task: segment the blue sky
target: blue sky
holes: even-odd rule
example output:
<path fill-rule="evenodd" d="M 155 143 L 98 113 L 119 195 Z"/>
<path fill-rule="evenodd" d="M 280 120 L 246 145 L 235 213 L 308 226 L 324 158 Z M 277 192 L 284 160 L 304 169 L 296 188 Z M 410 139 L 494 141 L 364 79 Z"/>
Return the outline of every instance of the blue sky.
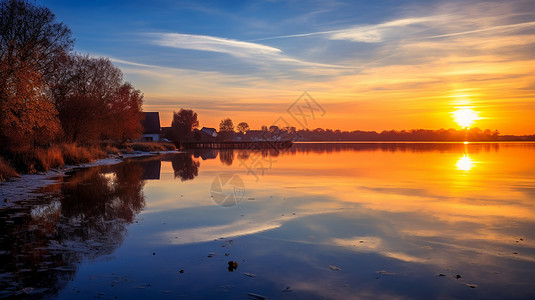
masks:
<path fill-rule="evenodd" d="M 535 58 L 535 1 L 504 1 L 129 1 L 60 1 L 48 0 L 36 2 L 50 8 L 58 18 L 72 29 L 76 41 L 75 50 L 81 53 L 108 57 L 123 70 L 126 79 L 145 93 L 145 111 L 160 111 L 163 125 L 170 122 L 172 111 L 182 107 L 197 110 L 202 125 L 216 127 L 222 118 L 231 117 L 235 122 L 246 121 L 254 128 L 266 125 L 286 113 L 286 108 L 306 90 L 326 111 L 325 117 L 315 120 L 311 127 L 370 130 L 455 127 L 450 114 L 460 107 L 469 107 L 481 115 L 475 126 L 500 130 L 506 133 L 535 133 L 535 125 L 529 125 L 530 115 L 535 112 L 534 88 Z"/>

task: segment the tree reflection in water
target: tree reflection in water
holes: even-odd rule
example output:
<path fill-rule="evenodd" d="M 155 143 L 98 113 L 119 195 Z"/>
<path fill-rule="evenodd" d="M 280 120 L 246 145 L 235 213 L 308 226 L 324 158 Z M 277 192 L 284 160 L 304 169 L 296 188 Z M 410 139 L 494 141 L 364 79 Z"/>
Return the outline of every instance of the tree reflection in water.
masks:
<path fill-rule="evenodd" d="M 144 183 L 142 179 L 144 168 L 143 161 L 128 162 L 113 166 L 106 166 L 84 169 L 73 172 L 72 176 L 63 178 L 63 183 L 48 187 L 46 191 L 51 193 L 41 199 L 23 202 L 21 206 L 0 211 L 0 297 L 18 296 L 24 298 L 55 294 L 60 289 L 75 275 L 78 263 L 87 258 L 91 259 L 112 253 L 124 240 L 126 233 L 126 227 L 144 207 L 145 203 L 142 191 Z"/>
<path fill-rule="evenodd" d="M 181 178 L 181 181 L 191 180 L 198 176 L 198 170 L 200 166 L 200 162 L 193 159 L 191 154 L 187 153 L 180 153 L 172 155 L 171 159 L 172 167 L 174 171 L 174 178 Z"/>

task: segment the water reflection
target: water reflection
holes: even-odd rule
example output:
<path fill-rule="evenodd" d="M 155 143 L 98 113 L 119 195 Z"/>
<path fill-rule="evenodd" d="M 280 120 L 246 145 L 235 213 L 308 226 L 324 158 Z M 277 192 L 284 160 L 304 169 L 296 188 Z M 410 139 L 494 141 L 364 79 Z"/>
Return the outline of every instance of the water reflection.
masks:
<path fill-rule="evenodd" d="M 191 155 L 187 153 L 180 153 L 172 156 L 171 160 L 175 178 L 180 178 L 181 181 L 191 180 L 195 178 L 198 174 L 200 163 L 199 161 L 193 159 Z"/>
<path fill-rule="evenodd" d="M 87 297 L 100 296 L 91 288 L 97 286 L 106 297 L 199 298 L 235 299 L 246 298 L 249 292 L 275 298 L 301 299 L 394 298 L 428 299 L 445 298 L 504 298 L 527 299 L 535 297 L 532 279 L 535 275 L 534 211 L 535 191 L 535 144 L 440 143 L 436 144 L 378 143 L 298 144 L 284 151 L 206 150 L 133 160 L 120 165 L 82 170 L 75 173 L 63 183 L 49 188 L 50 196 L 19 210 L 0 213 L 2 241 L 0 287 L 6 295 L 24 292 L 23 288 L 32 287 L 34 293 L 53 293 L 71 280 Z M 243 200 L 232 207 L 220 207 L 209 197 L 213 182 L 221 174 L 239 174 L 245 185 Z M 272 162 L 270 170 L 257 180 L 244 166 L 244 161 L 260 160 Z M 115 274 L 129 278 L 122 286 L 112 286 L 111 280 L 94 280 L 91 271 L 98 275 Z M 121 258 L 110 258 L 110 263 L 95 264 L 86 258 L 108 257 L 112 253 Z M 59 293 L 60 298 L 76 298 L 76 292 L 66 288 Z M 229 262 L 239 262 L 239 267 L 230 272 Z M 85 266 L 91 270 L 84 273 L 78 266 Z"/>
<path fill-rule="evenodd" d="M 155 166 L 154 161 L 128 163 L 110 167 L 98 167 L 76 171 L 62 182 L 46 189 L 49 193 L 47 197 L 25 203 L 20 207 L 8 209 L 0 212 L 0 234 L 1 238 L 0 259 L 0 296 L 34 297 L 41 295 L 53 294 L 75 276 L 77 264 L 86 259 L 92 259 L 113 253 L 116 248 L 120 246 L 126 235 L 126 227 L 143 208 L 145 204 L 143 193 L 143 177 L 154 178 L 154 174 L 146 176 Z"/>
<path fill-rule="evenodd" d="M 465 154 L 457 161 L 456 166 L 458 170 L 467 171 L 471 170 L 474 164 L 474 163 L 468 154 Z"/>

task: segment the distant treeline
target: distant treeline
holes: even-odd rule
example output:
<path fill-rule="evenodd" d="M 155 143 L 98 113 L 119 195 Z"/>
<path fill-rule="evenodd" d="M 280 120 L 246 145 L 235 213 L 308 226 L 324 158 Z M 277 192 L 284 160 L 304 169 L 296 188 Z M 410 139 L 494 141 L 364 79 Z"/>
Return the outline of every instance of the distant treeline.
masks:
<path fill-rule="evenodd" d="M 35 6 L 33 2 L 17 0 L 1 0 L 0 5 L 0 152 L 17 152 L 44 147 L 56 142 L 93 143 L 102 139 L 126 140 L 139 137 L 143 131 L 141 126 L 143 94 L 129 83 L 123 81 L 123 73 L 106 58 L 96 58 L 72 52 L 74 41 L 70 29 L 64 24 L 56 21 L 55 16 L 48 8 Z"/>
<path fill-rule="evenodd" d="M 248 140 L 252 141 L 257 140 L 282 140 L 305 141 L 535 141 L 535 135 L 518 136 L 506 135 L 500 135 L 498 130 L 491 131 L 490 129 L 482 130 L 476 127 L 462 130 L 452 129 L 427 130 L 425 129 L 401 130 L 391 130 L 379 132 L 373 131 L 344 131 L 318 128 L 313 130 L 306 129 L 298 130 L 292 127 L 284 128 L 280 128 L 272 126 L 263 130 L 250 130 L 244 133 L 238 133 L 234 134 L 233 139 Z"/>

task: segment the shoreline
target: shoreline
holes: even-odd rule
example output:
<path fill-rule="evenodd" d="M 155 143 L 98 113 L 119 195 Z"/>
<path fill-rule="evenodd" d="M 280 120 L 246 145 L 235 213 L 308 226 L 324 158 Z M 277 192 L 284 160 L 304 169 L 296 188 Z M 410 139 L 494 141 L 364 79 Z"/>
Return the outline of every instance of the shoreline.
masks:
<path fill-rule="evenodd" d="M 122 157 L 116 156 L 96 160 L 92 162 L 75 165 L 66 165 L 59 169 L 52 169 L 44 172 L 40 172 L 33 174 L 23 174 L 18 178 L 12 178 L 0 183 L 0 210 L 16 207 L 20 201 L 38 198 L 44 194 L 35 192 L 43 187 L 59 182 L 54 178 L 64 177 L 66 173 L 74 169 L 83 168 L 87 168 L 106 165 L 114 165 L 122 162 L 126 159 L 130 158 L 157 155 L 172 153 L 181 153 L 182 151 L 176 150 L 171 151 L 149 152 L 137 151 L 131 154 L 123 154 Z"/>

